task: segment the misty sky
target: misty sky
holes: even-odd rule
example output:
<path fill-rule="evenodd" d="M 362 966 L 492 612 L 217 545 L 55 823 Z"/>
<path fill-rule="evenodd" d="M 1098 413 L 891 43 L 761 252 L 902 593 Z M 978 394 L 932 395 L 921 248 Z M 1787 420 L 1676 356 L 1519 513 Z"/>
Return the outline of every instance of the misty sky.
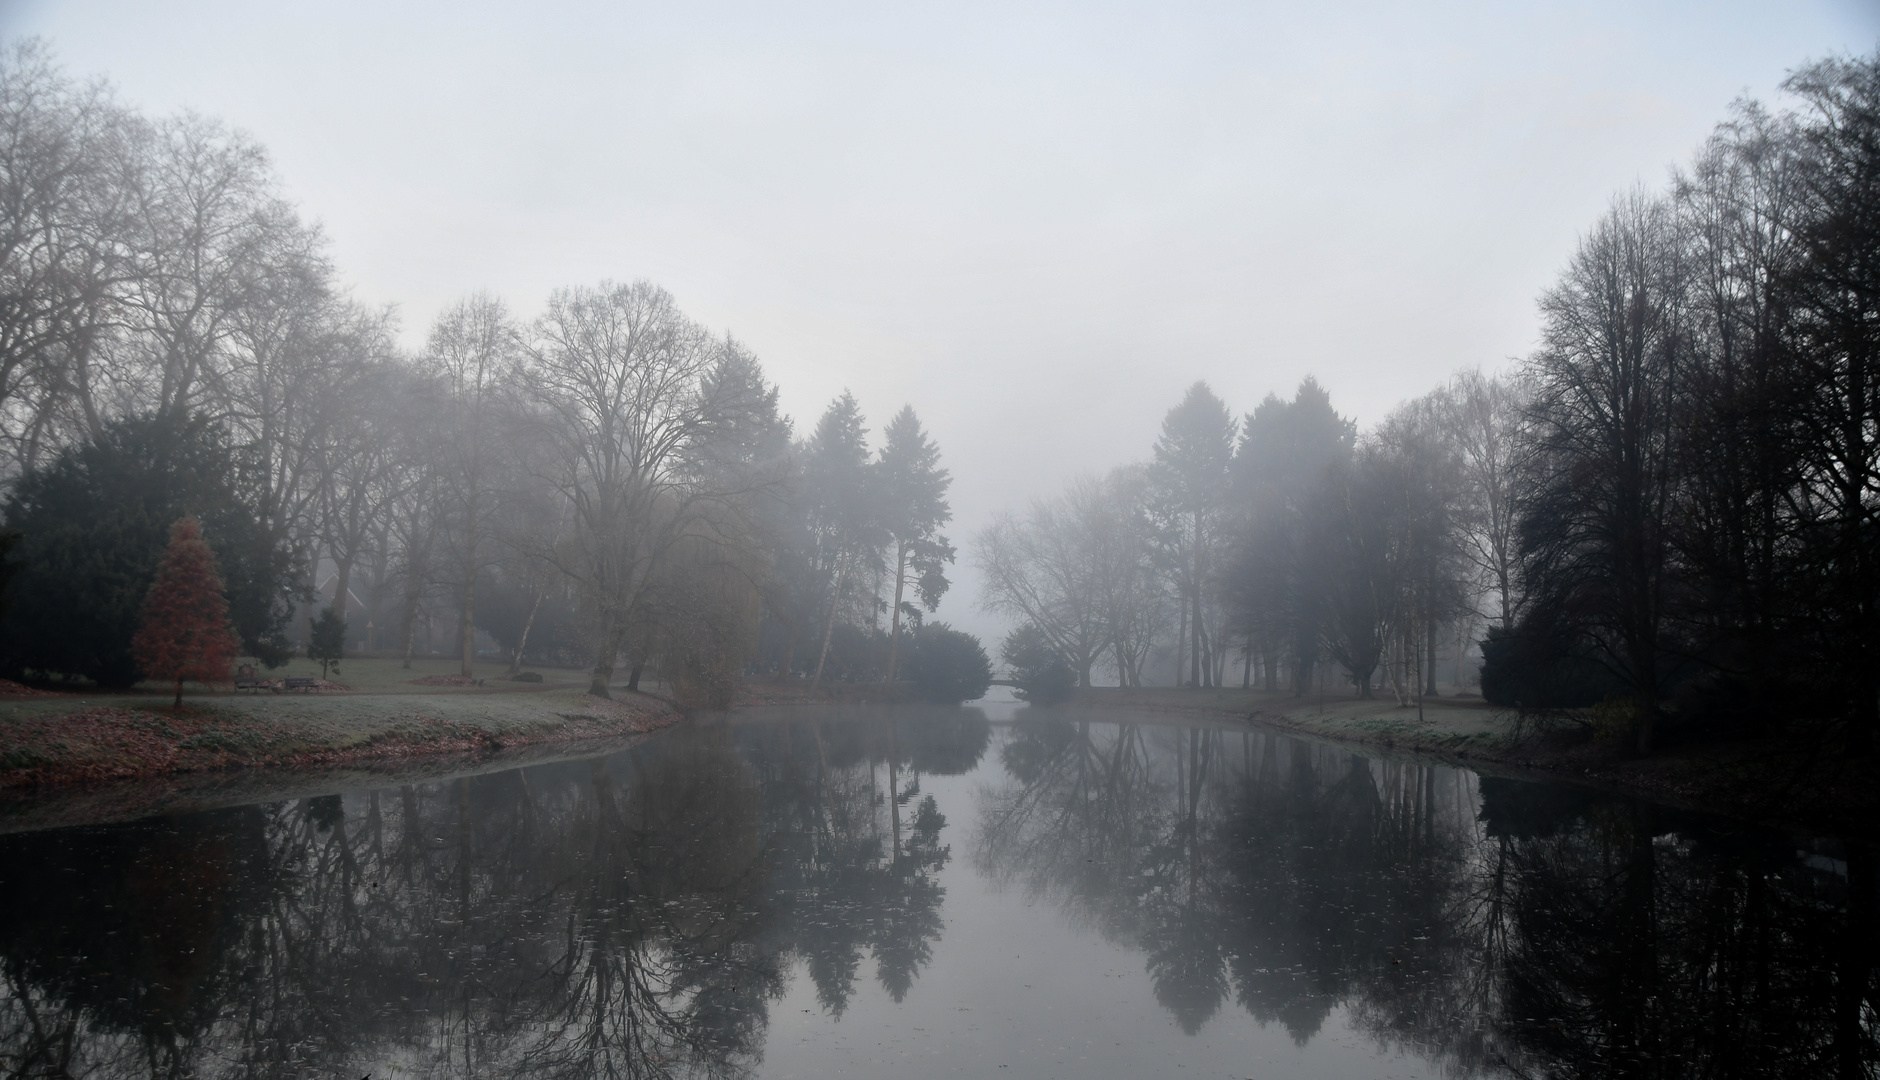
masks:
<path fill-rule="evenodd" d="M 126 101 L 156 114 L 185 108 L 222 117 L 268 146 L 289 194 L 327 231 L 341 276 L 361 302 L 398 305 L 406 343 L 417 347 L 437 310 L 469 290 L 489 289 L 526 317 L 556 285 L 648 277 L 668 288 L 692 317 L 744 339 L 762 358 L 801 430 L 846 386 L 877 426 L 910 401 L 934 433 L 956 478 L 954 539 L 961 548 L 992 511 L 1056 489 L 1066 477 L 1147 456 L 1163 412 L 1202 377 L 1239 413 L 1312 372 L 1365 424 L 1463 366 L 1500 366 L 1535 342 L 1535 300 L 1611 196 L 1634 182 L 1658 188 L 1743 93 L 1773 101 L 1784 73 L 1808 59 L 1880 45 L 1880 0 L 1794 0 L 1772 3 L 1429 4 L 567 5 L 0 2 L 6 35 L 43 35 L 72 75 L 108 75 Z M 972 611 L 977 591 L 964 569 L 940 616 L 982 632 L 998 625 Z"/>

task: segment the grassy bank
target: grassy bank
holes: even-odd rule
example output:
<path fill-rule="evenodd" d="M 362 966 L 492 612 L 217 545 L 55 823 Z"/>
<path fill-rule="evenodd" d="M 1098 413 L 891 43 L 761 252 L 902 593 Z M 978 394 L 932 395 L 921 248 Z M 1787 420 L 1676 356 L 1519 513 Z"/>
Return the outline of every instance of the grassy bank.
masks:
<path fill-rule="evenodd" d="M 432 755 L 488 755 L 517 747 L 636 736 L 671 724 L 681 713 L 662 698 L 618 691 L 612 701 L 586 695 L 587 677 L 579 672 L 544 672 L 541 684 L 502 681 L 502 665 L 479 667 L 470 685 L 436 685 L 458 672 L 455 662 L 416 662 L 409 671 L 393 660 L 349 660 L 331 679 L 342 688 L 276 693 L 191 688 L 180 708 L 172 708 L 170 694 L 155 686 L 113 695 L 85 689 L 0 694 L 0 795 L 16 798 L 46 789 L 148 776 L 213 772 L 247 767 L 319 769 L 401 761 Z M 302 662 L 272 676 L 318 676 L 318 668 Z"/>
<path fill-rule="evenodd" d="M 1140 710 L 1244 721 L 1344 744 L 1426 756 L 1455 765 L 1590 784 L 1744 818 L 1863 833 L 1875 830 L 1880 804 L 1880 782 L 1875 775 L 1876 761 L 1841 754 L 1831 732 L 1671 740 L 1656 754 L 1639 758 L 1623 738 L 1601 738 L 1571 715 L 1542 725 L 1473 697 L 1435 697 L 1405 708 L 1388 696 L 1366 700 L 1348 692 L 1301 696 L 1245 690 L 1136 689 L 1096 688 L 1080 691 L 1074 703 L 1089 707 Z"/>

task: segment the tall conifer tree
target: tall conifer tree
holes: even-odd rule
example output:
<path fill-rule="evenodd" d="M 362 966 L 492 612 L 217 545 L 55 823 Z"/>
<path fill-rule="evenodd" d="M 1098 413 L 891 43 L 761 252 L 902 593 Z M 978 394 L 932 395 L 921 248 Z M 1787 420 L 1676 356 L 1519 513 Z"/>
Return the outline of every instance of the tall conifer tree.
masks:
<path fill-rule="evenodd" d="M 948 586 L 943 564 L 954 561 L 956 551 L 939 529 L 951 520 L 951 510 L 945 497 L 951 482 L 950 473 L 939 465 L 939 448 L 923 430 L 912 407 L 906 405 L 884 429 L 884 445 L 879 459 L 881 519 L 895 547 L 894 601 L 886 682 L 895 680 L 905 588 L 911 575 L 924 608 L 934 611 Z"/>

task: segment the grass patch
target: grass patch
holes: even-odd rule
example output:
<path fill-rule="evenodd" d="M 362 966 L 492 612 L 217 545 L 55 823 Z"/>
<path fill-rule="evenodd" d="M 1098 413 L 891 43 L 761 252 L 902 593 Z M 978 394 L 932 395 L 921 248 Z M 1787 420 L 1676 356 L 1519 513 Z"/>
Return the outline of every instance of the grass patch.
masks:
<path fill-rule="evenodd" d="M 484 754 L 506 745 L 630 735 L 662 727 L 679 716 L 664 700 L 638 695 L 611 702 L 586 696 L 584 679 L 579 690 L 550 683 L 495 691 L 441 687 L 374 693 L 200 695 L 187 697 L 183 709 L 171 710 L 167 699 L 98 695 L 21 698 L 0 702 L 0 788 L 19 788 L 258 765 L 315 767 L 434 753 Z M 382 667 L 409 676 L 395 661 L 384 661 Z"/>

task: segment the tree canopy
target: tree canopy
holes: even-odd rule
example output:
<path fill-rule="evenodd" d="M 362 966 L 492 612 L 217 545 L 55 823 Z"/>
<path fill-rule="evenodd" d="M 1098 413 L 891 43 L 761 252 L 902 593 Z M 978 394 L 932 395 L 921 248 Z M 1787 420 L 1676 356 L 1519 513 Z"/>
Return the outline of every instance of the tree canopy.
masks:
<path fill-rule="evenodd" d="M 198 521 L 225 585 L 229 616 L 245 653 L 277 666 L 289 656 L 286 631 L 298 593 L 296 550 L 290 539 L 267 527 L 220 430 L 205 419 L 134 416 L 107 424 L 99 440 L 66 449 L 47 467 L 20 478 L 5 502 L 6 527 L 22 534 L 16 557 L 21 565 L 12 584 L 13 606 L 4 626 L 6 663 L 13 670 L 80 675 L 107 686 L 127 686 L 138 678 L 131 643 L 175 521 L 186 516 Z"/>

